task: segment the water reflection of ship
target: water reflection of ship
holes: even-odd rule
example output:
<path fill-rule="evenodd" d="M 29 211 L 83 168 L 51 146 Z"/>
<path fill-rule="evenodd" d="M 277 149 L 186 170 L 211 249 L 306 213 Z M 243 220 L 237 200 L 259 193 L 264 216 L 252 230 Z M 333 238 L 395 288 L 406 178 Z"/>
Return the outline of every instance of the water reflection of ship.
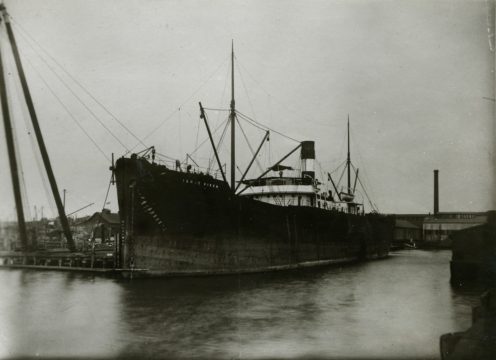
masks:
<path fill-rule="evenodd" d="M 234 53 L 232 53 L 231 98 L 229 121 L 231 132 L 231 148 L 230 185 L 227 180 L 208 122 L 206 110 L 200 102 L 201 119 L 205 124 L 216 160 L 221 179 L 194 169 L 190 164 L 183 172 L 180 163 L 170 167 L 155 163 L 155 151 L 153 147 L 136 154 L 118 159 L 114 169 L 123 232 L 120 247 L 121 267 L 146 269 L 152 275 L 199 273 L 203 274 L 249 272 L 285 269 L 387 257 L 394 225 L 392 218 L 375 213 L 365 213 L 363 204 L 354 201 L 359 169 L 355 169 L 355 179 L 352 187 L 349 133 L 349 120 L 348 125 L 347 188 L 340 191 L 329 173 L 327 174 L 335 192 L 323 190 L 315 172 L 315 146 L 313 141 L 302 141 L 285 156 L 253 180 L 245 178 L 258 153 L 269 137 L 268 130 L 239 181 L 235 176 L 235 123 L 246 116 L 235 109 L 234 90 Z M 301 168 L 297 171 L 281 163 L 300 149 Z"/>

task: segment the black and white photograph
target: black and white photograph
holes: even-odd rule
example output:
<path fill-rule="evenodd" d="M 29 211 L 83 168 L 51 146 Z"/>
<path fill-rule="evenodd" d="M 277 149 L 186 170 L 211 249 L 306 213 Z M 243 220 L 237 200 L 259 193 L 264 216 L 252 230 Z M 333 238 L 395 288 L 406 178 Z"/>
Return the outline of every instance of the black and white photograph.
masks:
<path fill-rule="evenodd" d="M 0 9 L 0 359 L 430 359 L 449 360 L 496 359 L 496 163 L 495 0 L 1 0 Z"/>

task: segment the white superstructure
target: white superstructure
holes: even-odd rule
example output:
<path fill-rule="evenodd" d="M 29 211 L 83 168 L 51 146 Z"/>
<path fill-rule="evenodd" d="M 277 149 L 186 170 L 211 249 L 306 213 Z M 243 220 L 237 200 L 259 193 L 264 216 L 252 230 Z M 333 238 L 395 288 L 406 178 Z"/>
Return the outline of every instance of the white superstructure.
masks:
<path fill-rule="evenodd" d="M 315 177 L 315 154 L 313 141 L 307 141 L 302 143 L 301 156 L 301 171 L 295 171 L 290 167 L 279 165 L 273 168 L 267 177 L 251 180 L 245 180 L 243 183 L 247 186 L 240 195 L 271 204 L 279 206 L 298 206 L 313 207 L 331 211 L 338 211 L 359 214 L 363 212 L 363 205 L 355 202 L 353 196 L 349 197 L 343 196 L 343 193 L 333 193 L 330 191 L 322 191 L 318 186 L 322 184 Z"/>

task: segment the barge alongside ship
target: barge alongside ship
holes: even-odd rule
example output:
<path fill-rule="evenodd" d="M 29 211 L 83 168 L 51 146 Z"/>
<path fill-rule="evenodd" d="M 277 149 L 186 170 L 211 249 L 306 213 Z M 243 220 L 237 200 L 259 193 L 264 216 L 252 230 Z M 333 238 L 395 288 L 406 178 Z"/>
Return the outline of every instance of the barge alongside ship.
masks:
<path fill-rule="evenodd" d="M 304 141 L 257 178 L 245 181 L 245 176 L 257 153 L 239 181 L 235 180 L 235 124 L 238 112 L 235 108 L 234 93 L 234 70 L 232 70 L 232 95 L 229 118 L 231 131 L 231 183 L 227 182 L 208 124 L 206 114 L 200 102 L 201 117 L 206 126 L 222 178 L 218 179 L 210 174 L 194 171 L 189 167 L 183 170 L 179 163 L 172 167 L 154 163 L 155 155 L 153 147 L 143 155 L 134 154 L 118 159 L 112 168 L 115 176 L 121 221 L 120 267 L 145 269 L 148 275 L 193 274 L 215 274 L 268 271 L 382 258 L 388 255 L 395 219 L 374 212 L 365 214 L 363 205 L 355 201 L 354 195 L 358 171 L 355 175 L 355 186 L 351 186 L 351 164 L 349 146 L 349 121 L 348 126 L 348 156 L 347 161 L 348 187 L 340 193 L 329 176 L 336 192 L 322 190 L 315 176 L 315 146 L 313 141 Z M 301 169 L 296 174 L 281 162 L 300 149 Z M 268 131 L 259 148 L 268 138 Z"/>

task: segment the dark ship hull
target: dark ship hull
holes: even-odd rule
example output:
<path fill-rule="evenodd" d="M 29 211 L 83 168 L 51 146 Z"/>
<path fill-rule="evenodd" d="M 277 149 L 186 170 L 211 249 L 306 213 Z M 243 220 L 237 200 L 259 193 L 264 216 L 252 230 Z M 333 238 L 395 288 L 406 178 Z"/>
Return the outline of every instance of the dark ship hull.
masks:
<path fill-rule="evenodd" d="M 268 271 L 387 257 L 393 232 L 393 218 L 377 214 L 355 215 L 342 212 L 302 206 L 277 206 L 233 194 L 226 183 L 204 174 L 175 171 L 134 156 L 116 161 L 115 172 L 122 229 L 119 260 L 121 268 L 144 269 L 150 275 L 234 273 Z"/>

